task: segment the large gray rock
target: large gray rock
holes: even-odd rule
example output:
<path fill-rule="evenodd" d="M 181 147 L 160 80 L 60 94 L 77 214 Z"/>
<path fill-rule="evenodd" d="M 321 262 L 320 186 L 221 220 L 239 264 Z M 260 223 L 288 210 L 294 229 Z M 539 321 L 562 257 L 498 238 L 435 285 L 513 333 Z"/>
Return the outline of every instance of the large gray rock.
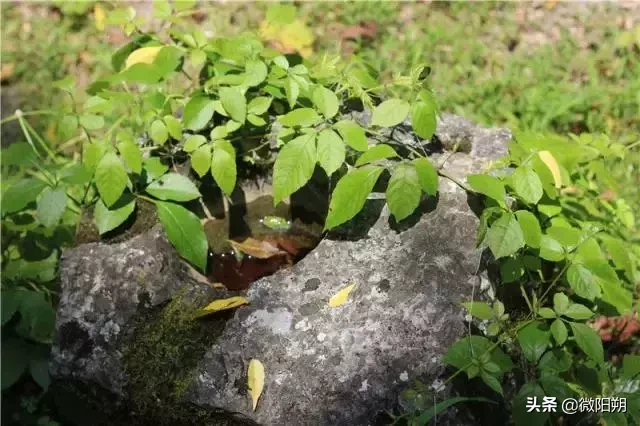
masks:
<path fill-rule="evenodd" d="M 379 194 L 373 193 L 358 218 L 324 238 L 312 252 L 294 266 L 253 283 L 246 295 L 251 303 L 215 320 L 211 333 L 197 331 L 202 345 L 183 363 L 184 351 L 160 351 L 161 362 L 187 369 L 183 375 L 168 374 L 165 384 L 150 363 L 158 356 L 141 329 L 152 330 L 148 322 L 163 317 L 146 315 L 151 310 L 164 309 L 169 299 L 183 298 L 193 305 L 222 295 L 190 279 L 185 267 L 157 229 L 117 245 L 89 244 L 64 253 L 61 266 L 62 288 L 51 367 L 52 374 L 59 379 L 96 384 L 119 396 L 122 401 L 143 397 L 140 375 L 143 363 L 132 361 L 134 354 L 147 353 L 155 387 L 167 386 L 180 392 L 154 393 L 158 405 L 151 410 L 167 419 L 171 410 L 163 402 L 163 395 L 171 394 L 172 401 L 186 402 L 266 425 L 363 425 L 375 423 L 379 411 L 394 408 L 399 392 L 416 379 L 431 385 L 444 376 L 440 359 L 447 347 L 465 332 L 460 301 L 471 296 L 481 256 L 475 248 L 476 217 L 469 207 L 467 194 L 450 180 L 442 178 L 438 199 L 426 198 L 417 212 L 398 225 L 391 217 Z M 447 159 L 444 171 L 461 182 L 468 173 L 480 171 L 488 162 L 505 154 L 510 133 L 502 129 L 483 129 L 455 116 L 446 116 L 439 123 L 438 135 L 442 143 L 452 140 L 466 152 L 434 154 L 435 161 Z M 255 357 L 265 365 L 266 383 L 256 411 L 252 412 L 246 388 L 248 362 Z M 328 308 L 328 298 L 351 283 L 357 285 L 343 306 Z M 162 334 L 157 340 L 175 340 Z"/>

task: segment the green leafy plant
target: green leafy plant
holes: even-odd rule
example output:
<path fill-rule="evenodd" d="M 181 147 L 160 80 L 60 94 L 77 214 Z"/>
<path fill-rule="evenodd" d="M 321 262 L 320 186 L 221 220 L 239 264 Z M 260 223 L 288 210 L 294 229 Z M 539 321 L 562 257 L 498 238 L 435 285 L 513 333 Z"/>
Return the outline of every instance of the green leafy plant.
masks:
<path fill-rule="evenodd" d="M 81 108 L 68 112 L 62 119 L 70 134 L 76 129 L 86 134 L 79 165 L 75 165 L 73 183 L 85 189 L 79 204 L 83 208 L 93 205 L 93 217 L 100 234 L 114 230 L 134 212 L 139 198 L 155 204 L 167 235 L 182 256 L 200 269 L 206 268 L 207 244 L 200 217 L 183 204 L 200 200 L 199 182 L 210 177 L 226 196 L 230 196 L 236 186 L 238 169 L 250 164 L 273 164 L 273 201 L 278 204 L 306 185 L 318 165 L 336 182 L 324 228 L 331 229 L 353 218 L 361 209 L 383 170 L 391 173 L 386 195 L 391 213 L 400 221 L 415 211 L 424 192 L 435 196 L 438 174 L 424 153 L 415 152 L 402 159 L 391 146 L 399 143 L 382 132 L 400 125 L 411 115 L 415 131 L 423 138 L 430 138 L 435 130 L 436 106 L 420 68 L 385 85 L 379 84 L 364 66 L 354 64 L 346 66 L 329 57 L 312 64 L 295 55 L 286 56 L 266 47 L 250 33 L 228 38 L 209 39 L 201 30 L 182 29 L 179 21 L 167 17 L 169 42 L 159 35 L 140 32 L 130 9 L 111 11 L 106 21 L 123 26 L 133 39 L 112 56 L 113 73 L 92 84 L 88 90 L 90 96 Z M 47 227 L 58 223 L 67 200 L 64 187 L 45 188 L 42 182 L 27 177 L 8 188 L 8 196 L 18 204 L 7 213 L 15 213 L 37 197 L 42 210 L 39 220 Z M 350 118 L 346 103 L 354 98 L 372 112 L 369 126 Z M 388 88 L 402 85 L 410 95 L 406 99 L 392 98 L 380 102 Z M 57 87 L 73 96 L 73 83 L 68 79 L 59 82 Z M 173 11 L 169 3 L 155 3 L 156 11 Z M 178 15 L 190 12 L 178 9 Z"/>
<path fill-rule="evenodd" d="M 639 278 L 640 252 L 635 218 L 625 199 L 605 196 L 611 187 L 610 168 L 625 159 L 632 147 L 610 142 L 606 136 L 586 134 L 569 138 L 524 132 L 510 144 L 509 155 L 495 166 L 492 174 L 470 175 L 467 180 L 471 189 L 484 196 L 485 202 L 478 232 L 478 245 L 491 251 L 499 275 L 496 291 L 498 297 L 493 302 L 471 301 L 463 304 L 471 316 L 480 321 L 486 336 L 470 335 L 455 343 L 445 355 L 444 362 L 471 379 L 478 378 L 499 395 L 507 398 L 503 389 L 504 377 L 517 378 L 519 389 L 511 401 L 513 420 L 523 425 L 561 422 L 562 412 L 528 412 L 525 406 L 528 397 L 557 397 L 558 408 L 565 398 L 618 397 L 627 399 L 628 412 L 581 413 L 585 421 L 594 422 L 600 418 L 608 424 L 632 424 L 640 418 L 639 357 L 624 353 L 631 342 L 604 345 L 592 321 L 597 316 L 610 317 L 636 314 L 637 306 L 636 284 Z M 515 292 L 522 303 L 503 304 L 499 296 Z"/>

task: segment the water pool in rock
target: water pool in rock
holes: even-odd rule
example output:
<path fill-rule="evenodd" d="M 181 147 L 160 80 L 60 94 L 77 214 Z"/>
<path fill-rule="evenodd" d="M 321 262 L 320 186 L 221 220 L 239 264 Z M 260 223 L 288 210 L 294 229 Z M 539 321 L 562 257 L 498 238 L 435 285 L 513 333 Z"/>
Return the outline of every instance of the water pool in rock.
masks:
<path fill-rule="evenodd" d="M 203 224 L 210 246 L 207 273 L 208 278 L 214 283 L 220 283 L 230 290 L 245 290 L 255 281 L 262 277 L 273 274 L 280 269 L 292 266 L 312 250 L 321 239 L 322 225 L 317 222 L 317 215 L 297 207 L 294 216 L 288 205 L 281 203 L 277 208 L 273 208 L 273 202 L 271 196 L 263 196 L 243 206 L 242 216 L 232 210 L 222 218 L 213 218 Z M 281 222 L 279 227 L 268 226 L 270 221 Z"/>

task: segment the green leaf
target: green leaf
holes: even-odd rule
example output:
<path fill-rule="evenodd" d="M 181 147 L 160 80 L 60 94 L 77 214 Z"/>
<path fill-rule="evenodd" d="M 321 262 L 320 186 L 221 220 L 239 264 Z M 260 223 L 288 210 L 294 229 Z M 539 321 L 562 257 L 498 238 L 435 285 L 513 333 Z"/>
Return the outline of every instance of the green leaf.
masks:
<path fill-rule="evenodd" d="M 390 158 L 398 156 L 397 152 L 390 146 L 385 144 L 379 144 L 372 147 L 368 150 L 363 153 L 357 160 L 355 164 L 356 167 L 373 162 L 378 160 Z"/>
<path fill-rule="evenodd" d="M 539 176 L 530 168 L 525 166 L 521 166 L 516 169 L 511 177 L 511 181 L 516 194 L 524 201 L 529 204 L 536 204 L 541 198 L 543 194 L 543 188 Z"/>
<path fill-rule="evenodd" d="M 300 108 L 293 110 L 285 115 L 278 118 L 278 120 L 283 126 L 290 127 L 309 127 L 317 124 L 321 121 L 321 117 L 317 114 L 315 110 L 311 108 Z"/>
<path fill-rule="evenodd" d="M 556 319 L 551 325 L 551 332 L 556 342 L 559 346 L 563 345 L 566 340 L 568 336 L 568 332 L 566 327 L 561 319 Z"/>
<path fill-rule="evenodd" d="M 51 379 L 49 375 L 49 368 L 48 349 L 43 356 L 42 354 L 36 358 L 30 359 L 29 367 L 29 371 L 34 381 L 46 392 L 51 382 Z"/>
<path fill-rule="evenodd" d="M 495 404 L 495 402 L 485 398 L 477 397 L 453 397 L 441 402 L 426 410 L 421 413 L 420 417 L 417 418 L 412 425 L 421 426 L 426 426 L 431 421 L 433 417 L 445 411 L 449 407 L 462 402 L 484 402 L 488 403 Z"/>
<path fill-rule="evenodd" d="M 480 376 L 484 383 L 497 393 L 503 396 L 503 392 L 501 384 L 499 380 L 496 376 L 489 374 L 485 372 L 482 372 Z"/>
<path fill-rule="evenodd" d="M 251 87 L 260 85 L 266 78 L 268 73 L 267 67 L 263 61 L 257 60 L 249 60 L 245 65 L 245 72 L 244 85 Z"/>
<path fill-rule="evenodd" d="M 614 238 L 607 236 L 602 237 L 602 241 L 607 252 L 613 261 L 617 269 L 624 270 L 626 276 L 629 281 L 634 281 L 634 264 L 625 243 L 619 239 Z M 580 250 L 585 244 L 583 243 L 578 250 Z"/>
<path fill-rule="evenodd" d="M 1 367 L 1 386 L 3 391 L 9 388 L 18 381 L 28 366 L 29 360 L 29 348 L 23 340 L 16 338 L 8 338 L 2 342 Z"/>
<path fill-rule="evenodd" d="M 389 207 L 396 221 L 401 221 L 413 213 L 420 203 L 421 189 L 418 178 L 418 175 L 414 166 L 407 164 L 400 164 L 391 175 L 386 192 L 386 199 Z"/>
<path fill-rule="evenodd" d="M 123 197 L 114 205 L 112 209 L 108 209 L 102 201 L 103 200 L 98 200 L 94 208 L 94 220 L 100 234 L 103 234 L 116 228 L 126 221 L 126 220 L 133 212 L 135 208 L 135 199 L 132 197 Z"/>
<path fill-rule="evenodd" d="M 505 199 L 506 194 L 504 184 L 498 179 L 492 176 L 481 174 L 473 174 L 467 176 L 467 181 L 469 185 L 474 191 L 485 195 L 497 201 L 502 207 L 506 206 Z"/>
<path fill-rule="evenodd" d="M 563 293 L 555 293 L 553 298 L 554 304 L 554 308 L 555 312 L 559 315 L 563 315 L 566 311 L 570 305 L 570 303 L 568 297 Z"/>
<path fill-rule="evenodd" d="M 431 139 L 436 130 L 437 125 L 435 105 L 427 102 L 416 102 L 413 106 L 411 120 L 413 129 L 417 135 L 424 139 Z"/>
<path fill-rule="evenodd" d="M 206 267 L 208 247 L 208 242 L 199 218 L 194 214 L 185 208 L 176 204 L 165 202 L 156 202 L 158 217 L 163 226 L 169 240 L 177 250 L 180 255 L 204 271 Z"/>
<path fill-rule="evenodd" d="M 339 103 L 336 94 L 332 91 L 322 86 L 317 86 L 312 95 L 312 100 L 320 112 L 328 119 L 333 117 L 337 114 L 339 107 Z"/>
<path fill-rule="evenodd" d="M 188 178 L 178 173 L 172 173 L 168 173 L 152 183 L 146 188 L 146 192 L 161 200 L 171 200 L 181 202 L 189 201 L 200 197 L 201 195 L 194 183 Z"/>
<path fill-rule="evenodd" d="M 633 295 L 630 291 L 623 287 L 619 281 L 606 281 L 602 280 L 600 286 L 601 284 L 602 291 L 601 300 L 614 307 L 617 312 L 621 315 L 627 314 L 631 310 L 633 301 Z"/>
<path fill-rule="evenodd" d="M 211 130 L 210 135 L 211 140 L 214 140 L 223 139 L 228 136 L 228 131 L 226 127 L 227 126 L 216 126 Z"/>
<path fill-rule="evenodd" d="M 284 86 L 286 97 L 288 101 L 289 108 L 293 109 L 295 107 L 299 94 L 299 86 L 297 82 L 293 78 L 289 77 L 285 81 Z"/>
<path fill-rule="evenodd" d="M 371 125 L 383 127 L 391 127 L 396 125 L 402 123 L 409 113 L 410 106 L 408 102 L 400 99 L 390 99 L 383 102 L 374 109 L 372 115 Z"/>
<path fill-rule="evenodd" d="M 546 319 L 551 319 L 556 318 L 556 313 L 550 308 L 544 307 L 538 309 L 538 315 Z"/>
<path fill-rule="evenodd" d="M 538 365 L 539 370 L 544 370 L 553 371 L 557 373 L 567 371 L 571 367 L 573 354 L 569 355 L 566 351 L 562 349 L 557 348 L 546 352 L 542 357 Z"/>
<path fill-rule="evenodd" d="M 126 140 L 117 144 L 118 150 L 125 163 L 133 173 L 140 174 L 142 170 L 142 154 L 138 145 L 134 142 Z"/>
<path fill-rule="evenodd" d="M 329 208 L 329 212 L 325 224 L 325 229 L 331 229 L 353 218 L 363 208 L 369 194 L 372 190 L 384 168 L 376 166 L 367 166 L 351 171 L 342 177 L 338 182 L 335 189 L 332 194 Z"/>
<path fill-rule="evenodd" d="M 192 152 L 199 148 L 199 147 L 207 142 L 206 138 L 204 136 L 200 135 L 189 135 L 186 139 L 183 149 L 186 152 Z"/>
<path fill-rule="evenodd" d="M 604 360 L 604 353 L 600 337 L 592 328 L 587 325 L 578 323 L 570 323 L 576 343 L 583 351 L 587 356 L 598 363 L 602 363 Z"/>
<path fill-rule="evenodd" d="M 345 160 L 346 151 L 345 146 L 342 140 L 336 132 L 330 129 L 324 129 L 319 133 L 317 141 L 317 154 L 318 162 L 325 171 L 329 177 L 337 170 L 338 170 Z"/>
<path fill-rule="evenodd" d="M 487 232 L 486 241 L 493 255 L 497 259 L 514 254 L 521 248 L 525 246 L 524 237 L 521 229 L 514 215 L 510 213 L 504 213 L 500 218 L 493 223 Z"/>
<path fill-rule="evenodd" d="M 274 64 L 283 69 L 286 70 L 289 68 L 289 64 L 288 61 L 285 56 L 284 56 L 281 55 L 274 58 L 273 59 Z"/>
<path fill-rule="evenodd" d="M 524 266 L 520 257 L 513 258 L 509 257 L 505 262 L 501 264 L 500 269 L 501 281 L 504 283 L 510 283 L 515 281 L 522 277 L 524 273 Z"/>
<path fill-rule="evenodd" d="M 276 205 L 295 192 L 308 182 L 313 174 L 317 160 L 317 156 L 315 140 L 315 134 L 307 134 L 298 137 L 285 144 L 278 155 L 275 162 L 273 177 L 273 189 L 274 205 Z"/>
<path fill-rule="evenodd" d="M 158 178 L 167 172 L 169 167 L 166 164 L 162 163 L 160 158 L 156 157 L 149 157 L 143 161 L 143 167 L 147 174 L 151 179 L 156 179 Z"/>
<path fill-rule="evenodd" d="M 540 377 L 540 383 L 545 391 L 546 395 L 552 397 L 556 398 L 557 403 L 560 408 L 562 401 L 573 396 L 572 392 L 569 388 L 565 379 L 561 377 L 554 375 L 548 374 Z"/>
<path fill-rule="evenodd" d="M 247 121 L 253 125 L 259 127 L 265 126 L 267 123 L 263 118 L 252 114 L 248 114 L 247 117 Z"/>
<path fill-rule="evenodd" d="M 167 140 L 169 136 L 168 131 L 163 121 L 158 119 L 152 122 L 150 129 L 150 135 L 152 139 L 156 144 L 160 145 L 164 144 Z"/>
<path fill-rule="evenodd" d="M 64 187 L 59 187 L 55 189 L 47 188 L 41 193 L 37 203 L 37 210 L 39 221 L 47 228 L 54 226 L 59 222 L 66 208 L 67 198 Z"/>
<path fill-rule="evenodd" d="M 546 424 L 550 416 L 548 412 L 538 411 L 534 410 L 532 411 L 527 409 L 527 404 L 528 398 L 535 398 L 540 405 L 545 395 L 545 393 L 541 386 L 535 381 L 530 381 L 525 383 L 513 400 L 512 411 L 512 415 L 516 426 L 542 426 Z"/>
<path fill-rule="evenodd" d="M 574 303 L 567 307 L 563 313 L 566 316 L 575 320 L 584 320 L 589 319 L 595 315 L 590 309 L 583 305 Z"/>
<path fill-rule="evenodd" d="M 105 123 L 104 122 L 104 118 L 101 116 L 93 114 L 84 114 L 79 117 L 79 121 L 82 126 L 87 130 L 97 130 L 103 127 Z"/>
<path fill-rule="evenodd" d="M 37 157 L 34 150 L 31 145 L 25 142 L 14 142 L 2 150 L 2 167 L 14 165 L 18 166 L 27 165 L 37 160 Z"/>
<path fill-rule="evenodd" d="M 207 125 L 213 116 L 214 112 L 214 105 L 212 100 L 205 96 L 200 95 L 191 98 L 185 106 L 183 114 L 183 122 L 187 129 L 195 131 L 199 131 Z"/>
<path fill-rule="evenodd" d="M 232 88 L 223 87 L 219 89 L 220 99 L 223 107 L 233 120 L 239 123 L 244 123 L 246 118 L 246 108 L 247 110 L 246 98 L 240 89 L 236 87 Z"/>
<path fill-rule="evenodd" d="M 18 312 L 21 303 L 22 297 L 22 291 L 10 290 L 3 290 L 0 297 L 1 307 L 0 311 L 2 319 L 2 324 L 3 326 L 12 319 L 16 312 Z"/>
<path fill-rule="evenodd" d="M 28 178 L 26 179 L 22 179 L 11 186 L 5 191 L 2 197 L 2 214 L 17 212 L 25 208 L 30 203 L 34 201 L 47 185 L 38 179 Z"/>
<path fill-rule="evenodd" d="M 176 118 L 170 115 L 166 115 L 163 119 L 168 131 L 169 135 L 174 139 L 179 141 L 182 137 L 182 125 L 180 121 Z"/>
<path fill-rule="evenodd" d="M 438 190 L 438 175 L 437 171 L 429 159 L 420 157 L 422 158 L 415 158 L 412 162 L 415 167 L 418 174 L 419 180 L 420 185 L 425 193 L 432 196 L 435 196 Z"/>
<path fill-rule="evenodd" d="M 571 264 L 567 270 L 567 280 L 571 287 L 576 293 L 579 296 L 592 301 L 601 295 L 600 288 L 597 279 L 591 271 L 584 266 L 579 264 Z"/>
<path fill-rule="evenodd" d="M 214 142 L 214 147 L 211 162 L 211 173 L 219 187 L 226 193 L 229 197 L 235 188 L 237 171 L 236 170 L 236 161 L 235 150 L 231 143 L 226 140 L 218 140 Z"/>
<path fill-rule="evenodd" d="M 632 379 L 639 375 L 640 375 L 640 355 L 625 354 L 623 360 L 621 372 L 620 377 L 624 379 Z"/>
<path fill-rule="evenodd" d="M 108 208 L 119 199 L 127 185 L 128 181 L 128 176 L 121 161 L 115 153 L 108 153 L 100 160 L 95 173 L 95 180 L 98 191 Z"/>
<path fill-rule="evenodd" d="M 546 229 L 546 234 L 550 236 L 557 241 L 569 252 L 575 249 L 579 243 L 582 237 L 582 234 L 580 230 L 566 226 L 555 226 L 555 225 Z"/>
<path fill-rule="evenodd" d="M 525 210 L 517 210 L 515 214 L 522 231 L 526 244 L 531 247 L 536 248 L 540 248 L 540 241 L 542 234 L 541 228 L 538 220 L 534 214 Z"/>
<path fill-rule="evenodd" d="M 212 154 L 210 145 L 205 145 L 200 147 L 191 154 L 191 166 L 196 173 L 202 178 L 209 170 L 211 165 L 211 160 Z"/>
<path fill-rule="evenodd" d="M 15 330 L 20 336 L 43 343 L 51 343 L 51 338 L 55 323 L 55 312 L 51 303 L 45 298 L 43 293 L 39 292 L 28 291 L 23 294 L 20 309 L 20 321 Z M 56 255 L 53 259 L 57 260 Z"/>
<path fill-rule="evenodd" d="M 511 359 L 499 348 L 494 346 L 492 342 L 485 337 L 472 335 L 459 340 L 450 347 L 442 360 L 445 364 L 450 365 L 459 369 L 465 369 L 474 359 L 479 360 L 483 357 L 489 356 L 491 362 L 499 366 L 501 373 L 509 372 L 513 367 Z"/>
<path fill-rule="evenodd" d="M 492 308 L 487 304 L 483 302 L 471 301 L 473 302 L 466 302 L 462 304 L 468 311 L 472 316 L 478 318 L 482 320 L 489 320 L 494 317 L 494 313 Z"/>
<path fill-rule="evenodd" d="M 368 151 L 368 144 L 365 132 L 357 123 L 349 120 L 343 120 L 334 124 L 334 128 L 339 132 L 345 142 L 352 148 L 358 151 Z"/>
<path fill-rule="evenodd" d="M 265 113 L 269 108 L 273 99 L 269 97 L 260 96 L 262 97 L 257 97 L 252 99 L 248 104 L 247 109 L 248 113 L 256 115 L 261 115 Z"/>
<path fill-rule="evenodd" d="M 545 324 L 538 321 L 534 321 L 519 330 L 517 334 L 519 343 L 522 349 L 524 355 L 531 363 L 537 363 L 540 358 L 549 346 L 551 346 L 550 335 Z"/>
<path fill-rule="evenodd" d="M 543 259 L 556 262 L 561 260 L 565 258 L 565 253 L 563 247 L 556 240 L 551 237 L 547 235 L 542 235 L 540 239 L 540 249 L 539 256 Z"/>

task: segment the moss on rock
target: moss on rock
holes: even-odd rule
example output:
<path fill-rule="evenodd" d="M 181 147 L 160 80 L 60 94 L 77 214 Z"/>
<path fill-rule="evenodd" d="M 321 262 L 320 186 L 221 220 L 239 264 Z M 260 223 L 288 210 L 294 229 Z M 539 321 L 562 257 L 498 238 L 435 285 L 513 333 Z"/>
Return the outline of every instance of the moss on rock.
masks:
<path fill-rule="evenodd" d="M 178 296 L 162 307 L 153 309 L 135 320 L 134 331 L 124 349 L 124 367 L 128 377 L 128 392 L 140 410 L 144 411 L 161 401 L 165 403 L 174 403 L 179 401 L 186 391 L 195 371 L 198 362 L 224 329 L 224 319 L 209 319 L 197 320 L 193 318 L 193 312 L 198 308 L 183 296 Z"/>

